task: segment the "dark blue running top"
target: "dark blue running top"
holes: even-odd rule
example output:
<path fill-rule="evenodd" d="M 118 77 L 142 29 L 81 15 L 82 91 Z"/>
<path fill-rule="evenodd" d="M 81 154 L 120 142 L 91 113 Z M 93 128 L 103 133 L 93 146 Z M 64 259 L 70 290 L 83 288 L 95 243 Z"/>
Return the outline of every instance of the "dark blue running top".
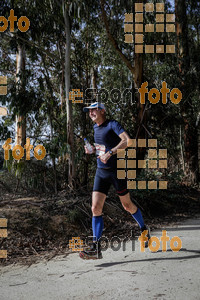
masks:
<path fill-rule="evenodd" d="M 119 136 L 119 135 L 125 131 L 119 122 L 118 122 L 114 120 L 107 120 L 99 126 L 96 123 L 94 126 L 94 139 L 96 144 L 99 144 L 101 149 L 105 146 L 104 152 L 106 153 L 108 151 L 115 147 L 121 140 Z M 105 164 L 98 159 L 97 160 L 97 167 L 100 168 L 108 168 L 117 169 L 117 156 L 115 153 L 114 155 L 110 157 L 106 164 Z M 97 156 L 99 155 L 97 152 Z M 96 145 L 95 145 L 95 146 L 99 147 Z"/>

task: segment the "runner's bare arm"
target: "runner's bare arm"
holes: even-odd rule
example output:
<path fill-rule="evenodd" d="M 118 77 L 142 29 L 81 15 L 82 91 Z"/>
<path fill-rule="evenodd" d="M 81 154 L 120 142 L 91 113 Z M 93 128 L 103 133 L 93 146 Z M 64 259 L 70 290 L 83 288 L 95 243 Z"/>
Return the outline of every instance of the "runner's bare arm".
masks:
<path fill-rule="evenodd" d="M 125 132 L 124 132 L 119 135 L 119 136 L 121 139 L 120 143 L 110 150 L 114 151 L 113 152 L 113 154 L 116 154 L 118 149 L 123 149 L 127 148 L 128 144 L 128 140 L 130 139 L 129 135 Z M 107 163 L 108 160 L 111 156 L 112 155 L 108 152 L 106 152 L 106 153 L 100 156 L 98 156 L 103 163 Z"/>
<path fill-rule="evenodd" d="M 126 149 L 128 145 L 128 141 L 130 138 L 128 134 L 124 131 L 124 132 L 119 135 L 119 136 L 121 139 L 120 143 L 110 150 L 114 151 L 113 152 L 113 154 L 116 154 L 118 149 Z"/>

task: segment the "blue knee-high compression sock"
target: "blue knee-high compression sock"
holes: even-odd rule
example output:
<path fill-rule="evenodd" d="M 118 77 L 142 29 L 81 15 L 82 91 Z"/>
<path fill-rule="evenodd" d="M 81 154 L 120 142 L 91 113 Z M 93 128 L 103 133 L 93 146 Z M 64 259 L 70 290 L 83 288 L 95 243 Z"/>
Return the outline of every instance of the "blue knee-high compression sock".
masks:
<path fill-rule="evenodd" d="M 137 213 L 132 214 L 133 217 L 136 221 L 140 227 L 141 228 L 143 228 L 145 226 L 141 211 L 140 211 L 139 207 L 136 212 Z"/>
<path fill-rule="evenodd" d="M 93 237 L 93 241 L 98 241 L 100 238 L 102 234 L 104 225 L 102 216 L 94 216 L 92 217 L 92 221 Z"/>

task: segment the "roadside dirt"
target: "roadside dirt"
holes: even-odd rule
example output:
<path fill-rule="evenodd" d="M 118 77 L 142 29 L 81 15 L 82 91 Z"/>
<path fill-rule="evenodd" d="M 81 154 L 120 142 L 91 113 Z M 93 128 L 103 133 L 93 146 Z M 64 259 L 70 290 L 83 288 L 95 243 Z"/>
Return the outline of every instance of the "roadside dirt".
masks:
<path fill-rule="evenodd" d="M 0 198 L 0 217 L 4 217 L 8 219 L 8 238 L 0 238 L 0 249 L 7 249 L 9 256 L 5 259 L 0 259 L 0 264 L 6 265 L 14 263 L 31 264 L 43 258 L 49 260 L 60 254 L 68 255 L 71 251 L 68 246 L 69 240 L 74 236 L 79 236 L 83 239 L 92 234 L 91 227 L 91 193 L 83 193 L 74 195 L 63 192 L 57 195 L 45 195 L 9 192 L 2 188 Z M 199 191 L 185 187 L 174 190 L 151 193 L 131 193 L 133 201 L 142 209 L 146 223 L 150 226 L 152 230 L 160 228 L 167 225 L 172 225 L 179 221 L 183 221 L 194 216 L 200 212 L 200 202 Z M 104 208 L 104 233 L 107 237 L 118 236 L 123 237 L 130 236 L 132 229 L 133 235 L 139 235 L 139 228 L 132 218 L 122 207 L 113 190 L 111 190 L 106 201 Z"/>
<path fill-rule="evenodd" d="M 49 261 L 41 260 L 31 266 L 11 265 L 0 268 L 0 287 L 2 300 L 34 300 L 39 299 L 43 300 L 66 299 L 86 300 L 123 299 L 128 300 L 132 298 L 142 300 L 146 299 L 159 300 L 181 300 L 186 299 L 195 300 L 199 300 L 200 254 L 199 246 L 200 230 L 200 215 L 199 218 L 190 219 L 174 226 L 165 226 L 159 229 L 152 231 L 152 237 L 155 236 L 160 242 L 159 248 L 157 252 L 153 252 L 146 248 L 144 253 L 140 249 L 140 243 L 137 239 L 134 250 L 131 241 L 127 242 L 124 250 L 122 246 L 115 252 L 111 247 L 102 252 L 104 258 L 96 260 L 82 260 L 77 253 L 69 254 L 67 257 L 62 255 L 56 257 Z M 166 230 L 170 241 L 175 237 L 179 237 L 182 242 L 182 247 L 176 253 L 168 240 L 167 244 L 167 251 L 163 251 L 161 239 L 162 230 Z"/>

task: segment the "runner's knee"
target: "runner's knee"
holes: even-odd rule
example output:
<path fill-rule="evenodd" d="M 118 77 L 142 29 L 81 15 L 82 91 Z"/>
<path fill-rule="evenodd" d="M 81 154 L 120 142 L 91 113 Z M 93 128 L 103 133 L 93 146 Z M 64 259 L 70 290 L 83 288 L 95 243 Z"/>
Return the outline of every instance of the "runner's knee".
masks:
<path fill-rule="evenodd" d="M 129 201 L 122 201 L 122 198 L 121 200 L 122 206 L 123 206 L 125 210 L 131 213 L 135 213 L 137 211 L 137 207 L 136 206 L 131 200 Z"/>
<path fill-rule="evenodd" d="M 102 213 L 102 207 L 98 205 L 94 204 L 93 204 L 91 209 L 92 209 L 93 216 L 94 215 L 101 215 Z"/>
<path fill-rule="evenodd" d="M 131 210 L 132 206 L 131 207 L 131 203 L 122 203 L 122 205 L 126 211 L 127 211 Z"/>

